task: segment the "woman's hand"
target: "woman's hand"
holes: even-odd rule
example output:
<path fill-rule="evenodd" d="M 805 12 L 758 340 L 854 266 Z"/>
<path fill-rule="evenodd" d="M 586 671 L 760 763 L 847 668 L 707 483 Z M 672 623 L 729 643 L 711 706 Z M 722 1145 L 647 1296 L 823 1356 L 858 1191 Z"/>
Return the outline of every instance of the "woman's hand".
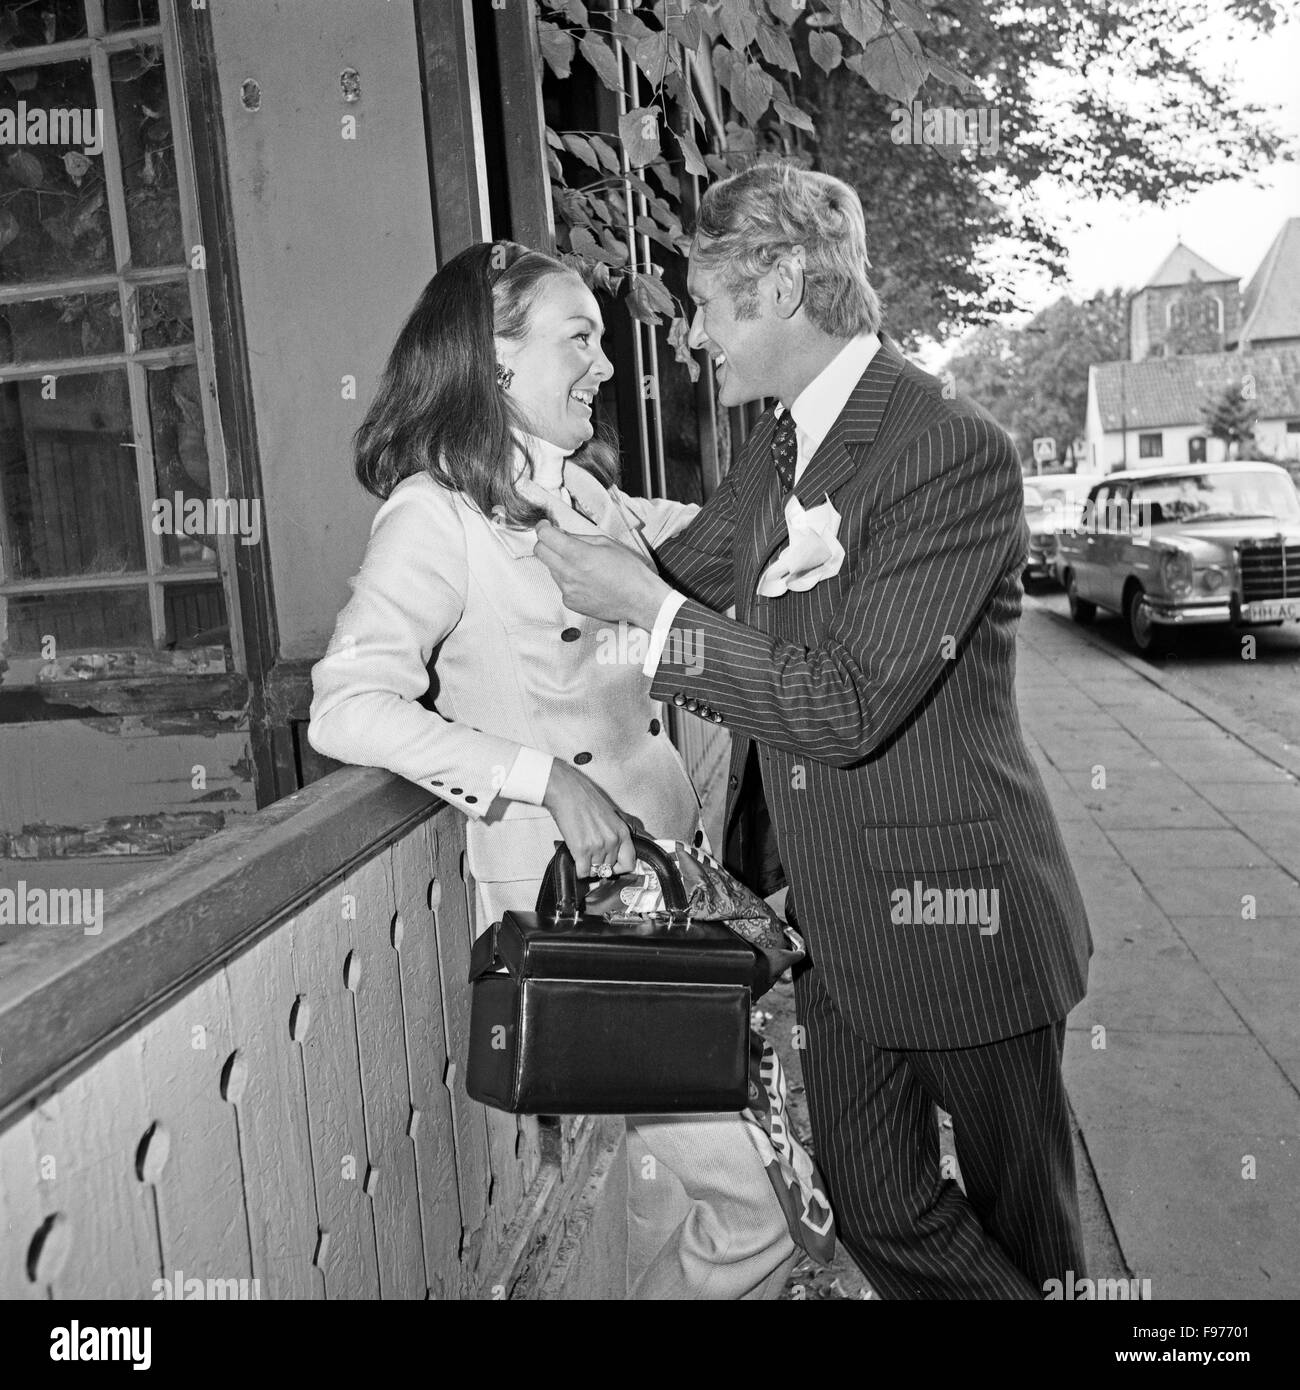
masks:
<path fill-rule="evenodd" d="M 591 877 L 592 865 L 609 864 L 616 875 L 634 870 L 636 860 L 628 821 L 607 794 L 585 775 L 557 758 L 553 761 L 543 803 L 554 818 L 574 860 L 578 877 Z"/>

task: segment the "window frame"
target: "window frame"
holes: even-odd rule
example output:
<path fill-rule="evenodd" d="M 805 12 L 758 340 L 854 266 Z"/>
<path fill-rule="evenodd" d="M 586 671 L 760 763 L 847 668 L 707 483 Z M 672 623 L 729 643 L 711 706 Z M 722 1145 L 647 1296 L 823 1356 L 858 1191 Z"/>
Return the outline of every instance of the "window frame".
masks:
<path fill-rule="evenodd" d="M 1163 431 L 1148 432 L 1138 432 L 1137 438 L 1138 454 L 1139 459 L 1150 458 L 1163 459 Z M 1156 447 L 1154 452 L 1148 452 L 1149 441 L 1155 441 Z"/>
<path fill-rule="evenodd" d="M 0 304 L 26 303 L 78 294 L 116 291 L 123 335 L 122 351 L 86 357 L 58 358 L 0 365 L 0 384 L 119 371 L 125 375 L 129 396 L 145 568 L 125 574 L 18 579 L 0 567 L 0 604 L 29 595 L 117 590 L 145 591 L 149 608 L 151 647 L 104 644 L 92 650 L 107 653 L 130 651 L 134 656 L 132 675 L 140 678 L 181 679 L 214 674 L 205 662 L 191 668 L 170 658 L 166 644 L 166 588 L 216 581 L 221 585 L 228 623 L 230 658 L 222 675 L 248 671 L 236 573 L 238 537 L 224 532 L 202 538 L 217 555 L 215 565 L 166 566 L 162 538 L 152 527 L 152 505 L 158 495 L 148 394 L 150 369 L 193 365 L 198 377 L 211 498 L 231 497 L 229 469 L 217 397 L 213 336 L 206 268 L 193 268 L 195 248 L 203 246 L 206 265 L 209 250 L 200 229 L 200 200 L 177 14 L 172 0 L 159 0 L 159 23 L 107 31 L 102 0 L 83 0 L 87 33 L 79 38 L 0 52 L 0 73 L 71 62 L 89 62 L 96 104 L 103 110 L 103 169 L 114 269 L 90 275 L 0 285 Z M 115 55 L 155 45 L 162 48 L 183 245 L 181 262 L 155 267 L 133 267 L 110 62 Z M 184 284 L 190 297 L 193 342 L 145 349 L 138 342 L 134 316 L 136 297 L 145 287 Z M 6 689 L 32 688 L 29 682 L 13 682 Z"/>

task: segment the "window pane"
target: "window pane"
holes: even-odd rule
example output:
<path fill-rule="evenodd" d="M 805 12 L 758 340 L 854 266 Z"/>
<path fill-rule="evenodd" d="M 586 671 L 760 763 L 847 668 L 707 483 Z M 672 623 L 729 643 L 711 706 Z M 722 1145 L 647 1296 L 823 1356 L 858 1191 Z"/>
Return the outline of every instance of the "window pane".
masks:
<path fill-rule="evenodd" d="M 89 62 L 73 61 L 0 74 L 0 114 L 0 120 L 16 123 L 24 116 L 24 136 L 31 143 L 4 145 L 0 163 L 0 283 L 83 276 L 115 268 L 109 219 L 105 198 L 102 154 L 102 122 L 97 110 Z"/>
<path fill-rule="evenodd" d="M 167 347 L 192 342 L 194 335 L 191 303 L 188 285 L 183 282 L 141 286 L 137 295 L 137 312 L 140 347 L 147 349 Z"/>
<path fill-rule="evenodd" d="M 198 371 L 192 364 L 148 372 L 149 411 L 151 420 L 157 498 L 161 506 L 155 511 L 154 528 L 161 536 L 164 563 L 169 566 L 212 566 L 218 562 L 207 505 L 211 494 Z M 223 509 L 223 523 L 229 516 Z"/>
<path fill-rule="evenodd" d="M 114 590 L 94 590 L 13 597 L 7 600 L 7 654 L 14 657 L 33 656 L 49 650 L 47 638 L 54 638 L 53 655 L 61 657 L 77 651 L 97 651 L 104 648 L 129 646 L 148 647 L 153 646 L 146 591 L 142 588 Z"/>
<path fill-rule="evenodd" d="M 57 297 L 0 306 L 0 364 L 12 364 L 121 352 L 123 348 L 120 304 L 116 291 Z"/>
<path fill-rule="evenodd" d="M 179 199 L 168 93 L 161 46 L 146 45 L 112 57 L 110 64 L 133 265 L 150 266 L 177 264 L 184 259 Z"/>
<path fill-rule="evenodd" d="M 166 626 L 166 644 L 170 647 L 223 646 L 229 644 L 229 630 L 222 588 L 218 582 L 200 584 L 169 584 L 164 587 Z"/>
<path fill-rule="evenodd" d="M 157 0 L 106 0 L 104 11 L 106 27 L 110 32 L 159 24 L 159 10 Z"/>
<path fill-rule="evenodd" d="M 145 564 L 139 497 L 125 373 L 113 372 L 60 376 L 55 399 L 45 400 L 40 381 L 9 383 L 0 388 L 0 540 L 5 541 L 4 577 L 19 580 L 142 571 Z"/>
<path fill-rule="evenodd" d="M 41 4 L 6 4 L 0 7 L 0 50 L 38 46 L 83 37 L 86 31 L 83 0 L 47 0 Z"/>

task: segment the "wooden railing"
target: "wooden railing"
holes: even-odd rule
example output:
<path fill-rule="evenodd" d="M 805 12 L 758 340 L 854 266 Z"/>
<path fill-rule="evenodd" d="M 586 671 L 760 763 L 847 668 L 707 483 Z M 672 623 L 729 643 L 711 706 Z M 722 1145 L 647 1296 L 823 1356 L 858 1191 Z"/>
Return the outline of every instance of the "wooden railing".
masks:
<path fill-rule="evenodd" d="M 621 1297 L 626 1173 L 619 1120 L 518 1121 L 470 1102 L 458 1076 L 469 1021 L 468 956 L 474 934 L 472 889 L 463 869 L 464 820 L 412 785 L 373 770 L 345 769 L 215 835 L 107 897 L 101 933 L 41 925 L 0 949 L 0 1298 L 220 1296 L 331 1298 Z"/>

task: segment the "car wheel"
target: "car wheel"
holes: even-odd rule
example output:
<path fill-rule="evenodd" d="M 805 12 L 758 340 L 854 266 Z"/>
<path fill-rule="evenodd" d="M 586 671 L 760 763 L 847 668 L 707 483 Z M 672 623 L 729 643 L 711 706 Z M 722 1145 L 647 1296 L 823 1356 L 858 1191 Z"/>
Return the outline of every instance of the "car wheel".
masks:
<path fill-rule="evenodd" d="M 1125 611 L 1129 634 L 1135 647 L 1143 656 L 1154 656 L 1166 654 L 1172 647 L 1171 635 L 1160 625 L 1152 621 L 1144 590 L 1141 585 L 1134 584 L 1128 595 Z"/>
<path fill-rule="evenodd" d="M 1076 576 L 1072 570 L 1067 574 L 1066 588 L 1070 613 L 1074 621 L 1081 625 L 1091 624 L 1095 618 L 1097 610 L 1095 604 L 1080 597 L 1078 593 Z"/>

